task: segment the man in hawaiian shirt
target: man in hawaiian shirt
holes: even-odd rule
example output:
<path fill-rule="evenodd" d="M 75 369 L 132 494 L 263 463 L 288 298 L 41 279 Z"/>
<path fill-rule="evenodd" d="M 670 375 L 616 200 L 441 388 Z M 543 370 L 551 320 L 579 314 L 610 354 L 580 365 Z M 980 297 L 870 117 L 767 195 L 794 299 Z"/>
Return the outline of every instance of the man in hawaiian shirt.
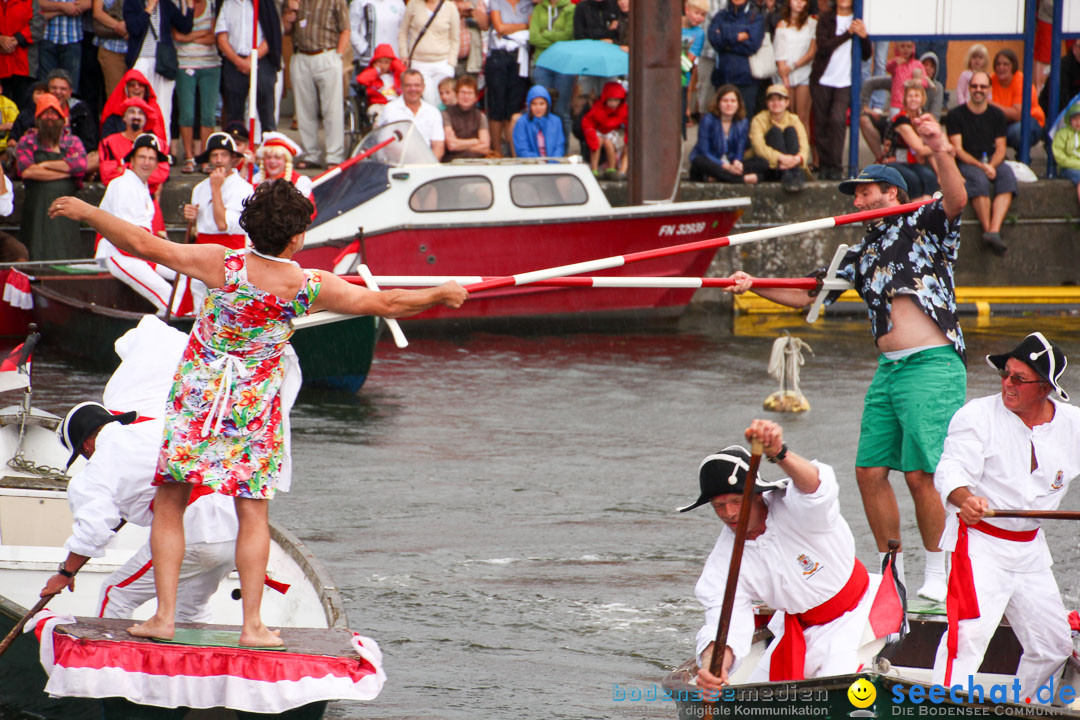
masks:
<path fill-rule="evenodd" d="M 876 375 L 866 395 L 856 462 L 856 475 L 869 524 L 882 554 L 890 539 L 900 539 L 899 509 L 888 476 L 890 468 L 903 472 L 916 507 L 916 517 L 926 554 L 926 574 L 918 595 L 943 602 L 946 594 L 944 555 L 937 546 L 944 526 L 944 509 L 933 476 L 952 414 L 964 403 L 966 387 L 965 346 L 956 315 L 953 268 L 958 253 L 960 216 L 967 202 L 964 180 L 949 152 L 949 143 L 937 121 L 927 114 L 912 120 L 918 133 L 935 154 L 943 197 L 908 213 L 868 223 L 866 235 L 845 256 L 838 274 L 851 282 L 867 305 L 873 335 L 881 355 Z M 839 184 L 840 191 L 853 196 L 857 211 L 891 207 L 907 203 L 906 184 L 895 168 L 871 164 L 856 178 Z M 812 302 L 812 293 L 804 290 L 760 288 L 756 293 L 781 304 L 799 308 Z M 741 293 L 753 287 L 754 277 L 739 270 L 730 277 L 736 282 L 731 292 Z M 840 293 L 835 291 L 826 300 L 832 303 Z"/>

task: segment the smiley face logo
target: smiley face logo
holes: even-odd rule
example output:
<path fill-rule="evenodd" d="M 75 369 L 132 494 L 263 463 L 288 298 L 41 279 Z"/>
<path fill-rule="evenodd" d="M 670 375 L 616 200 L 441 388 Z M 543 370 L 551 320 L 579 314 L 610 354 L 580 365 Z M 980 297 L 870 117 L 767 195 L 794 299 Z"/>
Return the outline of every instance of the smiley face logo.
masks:
<path fill-rule="evenodd" d="M 852 705 L 857 708 L 866 708 L 873 704 L 876 698 L 876 689 L 874 685 L 865 678 L 859 678 L 848 688 L 848 698 Z"/>

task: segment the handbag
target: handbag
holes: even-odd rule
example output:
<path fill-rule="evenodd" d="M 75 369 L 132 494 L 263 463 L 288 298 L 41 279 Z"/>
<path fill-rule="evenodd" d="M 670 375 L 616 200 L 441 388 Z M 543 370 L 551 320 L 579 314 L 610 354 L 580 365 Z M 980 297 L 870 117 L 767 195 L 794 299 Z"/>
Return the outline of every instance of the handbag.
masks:
<path fill-rule="evenodd" d="M 123 37 L 110 27 L 93 17 L 92 22 L 93 35 L 101 39 L 119 39 Z M 123 21 L 123 0 L 115 0 L 112 5 L 104 9 L 106 14 L 118 23 Z"/>
<path fill-rule="evenodd" d="M 758 51 L 749 57 L 749 63 L 751 75 L 756 79 L 763 80 L 768 79 L 777 74 L 778 70 L 771 38 L 767 31 L 765 32 L 761 46 Z"/>
<path fill-rule="evenodd" d="M 174 45 L 162 42 L 151 24 L 149 28 L 156 42 L 155 61 L 155 72 L 163 77 L 167 80 L 175 80 L 179 73 L 178 56 Z"/>

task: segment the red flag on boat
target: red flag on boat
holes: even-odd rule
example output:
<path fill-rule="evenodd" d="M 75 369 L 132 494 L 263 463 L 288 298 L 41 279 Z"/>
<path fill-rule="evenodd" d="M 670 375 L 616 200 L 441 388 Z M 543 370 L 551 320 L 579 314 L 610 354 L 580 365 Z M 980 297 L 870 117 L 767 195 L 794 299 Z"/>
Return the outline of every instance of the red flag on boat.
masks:
<path fill-rule="evenodd" d="M 17 308 L 28 310 L 33 309 L 33 300 L 30 285 L 30 277 L 17 269 L 11 268 L 7 274 L 2 297 L 4 301 Z"/>
<path fill-rule="evenodd" d="M 17 345 L 0 363 L 0 392 L 24 388 L 30 386 L 31 357 L 34 343 L 28 341 Z"/>
<path fill-rule="evenodd" d="M 904 619 L 904 606 L 893 568 L 894 556 L 890 552 L 883 572 L 883 576 L 870 609 L 869 622 L 876 638 L 880 638 L 891 634 L 900 632 Z"/>

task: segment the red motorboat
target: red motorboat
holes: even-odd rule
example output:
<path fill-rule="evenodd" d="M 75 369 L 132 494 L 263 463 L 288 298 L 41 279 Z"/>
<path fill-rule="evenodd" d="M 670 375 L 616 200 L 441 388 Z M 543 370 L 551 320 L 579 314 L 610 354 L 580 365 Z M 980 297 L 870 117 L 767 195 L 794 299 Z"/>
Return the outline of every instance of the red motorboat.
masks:
<path fill-rule="evenodd" d="M 612 208 L 589 167 L 578 158 L 459 161 L 439 165 L 409 120 L 375 129 L 358 147 L 357 154 L 378 147 L 370 156 L 316 182 L 315 195 L 318 213 L 296 258 L 301 265 L 349 273 L 363 262 L 377 275 L 501 276 L 726 235 L 751 201 L 747 198 Z M 416 317 L 422 319 L 567 318 L 597 314 L 678 315 L 693 296 L 693 289 L 593 289 L 522 286 L 486 292 L 475 297 L 458 310 L 434 308 Z M 648 261 L 602 274 L 664 277 L 705 275 L 716 252 L 715 248 Z"/>

